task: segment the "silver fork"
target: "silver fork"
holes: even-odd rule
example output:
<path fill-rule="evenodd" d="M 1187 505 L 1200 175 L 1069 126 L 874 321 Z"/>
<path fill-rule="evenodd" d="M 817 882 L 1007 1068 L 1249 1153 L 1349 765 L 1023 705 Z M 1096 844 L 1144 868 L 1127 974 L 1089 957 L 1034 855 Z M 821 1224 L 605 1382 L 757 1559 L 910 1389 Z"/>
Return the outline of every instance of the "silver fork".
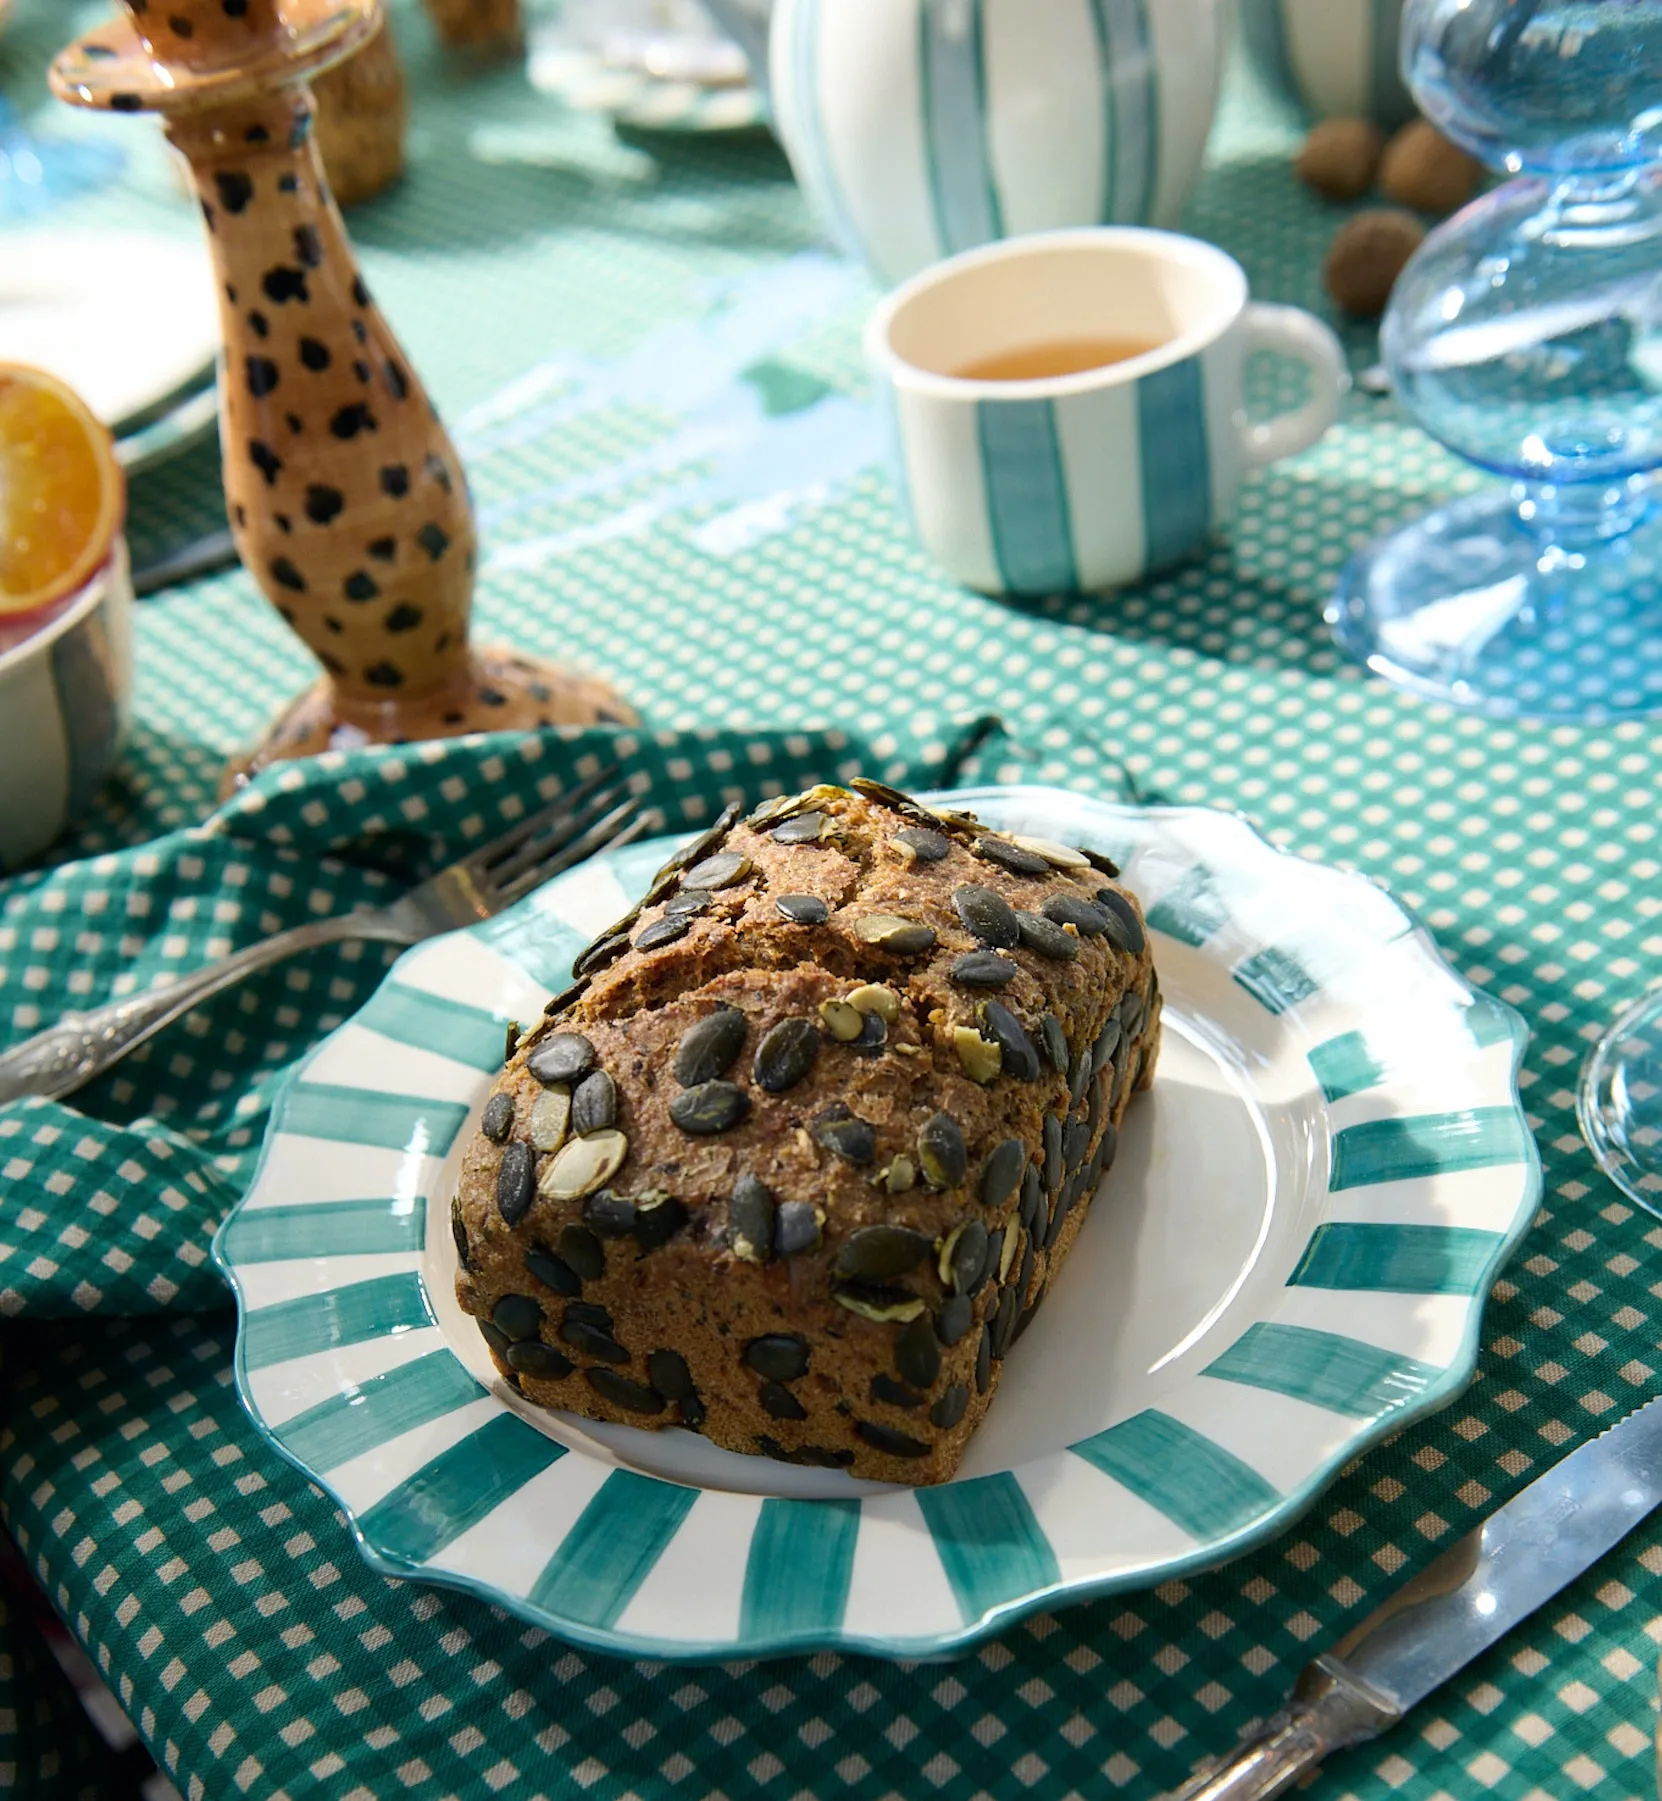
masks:
<path fill-rule="evenodd" d="M 615 766 L 601 772 L 484 847 L 455 862 L 384 909 L 359 910 L 306 923 L 274 935 L 177 980 L 85 1013 L 70 1014 L 0 1057 L 0 1102 L 27 1096 L 60 1098 L 102 1073 L 171 1021 L 253 972 L 307 949 L 354 938 L 406 945 L 494 916 L 553 876 L 601 850 L 627 843 L 644 829 L 650 817 L 632 797 L 619 803 Z"/>

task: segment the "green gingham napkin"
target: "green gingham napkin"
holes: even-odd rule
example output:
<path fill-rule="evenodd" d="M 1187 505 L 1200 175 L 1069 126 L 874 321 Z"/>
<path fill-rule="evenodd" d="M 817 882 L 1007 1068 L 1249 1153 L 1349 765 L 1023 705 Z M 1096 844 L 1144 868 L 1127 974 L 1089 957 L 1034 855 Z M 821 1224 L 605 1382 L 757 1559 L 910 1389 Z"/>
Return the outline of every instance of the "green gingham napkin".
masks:
<path fill-rule="evenodd" d="M 1027 766 L 994 719 L 921 720 L 894 734 L 591 731 L 493 735 L 328 755 L 269 772 L 208 819 L 137 848 L 72 862 L 0 886 L 0 1021 L 12 1041 L 53 1021 L 62 1010 L 136 992 L 306 920 L 389 903 L 415 882 L 494 837 L 609 762 L 673 832 L 707 824 L 723 807 L 862 772 L 919 788 L 1001 771 L 1006 780 Z M 354 942 L 279 964 L 208 1003 L 66 1100 L 0 1104 L 0 1318 L 224 1308 L 229 1294 L 207 1259 L 212 1233 L 251 1177 L 275 1089 L 291 1066 L 370 997 L 398 948 Z"/>

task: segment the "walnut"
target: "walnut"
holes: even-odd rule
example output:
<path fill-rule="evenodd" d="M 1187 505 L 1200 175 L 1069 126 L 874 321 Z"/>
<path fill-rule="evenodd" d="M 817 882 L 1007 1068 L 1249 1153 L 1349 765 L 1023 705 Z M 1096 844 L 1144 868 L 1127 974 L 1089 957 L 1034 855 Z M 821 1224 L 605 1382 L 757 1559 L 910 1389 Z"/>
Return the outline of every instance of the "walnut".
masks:
<path fill-rule="evenodd" d="M 1445 215 L 1463 205 L 1474 193 L 1482 172 L 1480 163 L 1440 134 L 1428 121 L 1421 119 L 1404 126 L 1387 144 L 1379 168 L 1381 189 L 1389 199 L 1422 212 Z"/>
<path fill-rule="evenodd" d="M 1344 225 L 1330 246 L 1323 273 L 1330 294 L 1342 310 L 1356 318 L 1374 317 L 1384 310 L 1396 278 L 1425 236 L 1425 226 L 1412 214 L 1396 207 L 1361 211 Z"/>
<path fill-rule="evenodd" d="M 1384 146 L 1384 137 L 1379 127 L 1367 118 L 1330 118 L 1317 124 L 1307 136 L 1295 164 L 1297 175 L 1310 187 L 1330 201 L 1348 201 L 1362 197 L 1372 186 Z"/>

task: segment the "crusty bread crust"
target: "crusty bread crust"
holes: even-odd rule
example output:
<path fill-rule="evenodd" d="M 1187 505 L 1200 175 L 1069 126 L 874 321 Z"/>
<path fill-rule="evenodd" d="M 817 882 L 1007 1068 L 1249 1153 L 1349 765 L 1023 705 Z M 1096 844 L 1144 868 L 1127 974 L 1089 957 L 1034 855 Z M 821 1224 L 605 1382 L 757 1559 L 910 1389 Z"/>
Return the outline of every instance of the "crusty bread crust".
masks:
<path fill-rule="evenodd" d="M 464 1160 L 455 1210 L 460 1305 L 480 1321 L 501 1374 L 537 1404 L 647 1428 L 688 1424 L 721 1446 L 913 1485 L 949 1479 L 995 1392 L 1002 1361 L 1073 1245 L 1134 1093 L 1151 1082 L 1160 1038 L 1160 996 L 1137 904 L 1096 864 L 925 810 L 892 791 L 861 783 L 867 792 L 820 788 L 719 828 L 653 887 L 647 902 L 578 961 L 586 976 L 513 1051 Z"/>

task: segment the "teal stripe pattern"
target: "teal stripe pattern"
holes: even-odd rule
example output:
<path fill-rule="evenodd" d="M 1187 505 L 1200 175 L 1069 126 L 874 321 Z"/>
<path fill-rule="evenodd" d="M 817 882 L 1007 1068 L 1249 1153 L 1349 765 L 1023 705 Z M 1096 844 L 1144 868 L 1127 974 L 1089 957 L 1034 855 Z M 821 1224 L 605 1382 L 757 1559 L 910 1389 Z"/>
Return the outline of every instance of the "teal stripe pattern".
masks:
<path fill-rule="evenodd" d="M 914 1491 L 916 1499 L 965 1622 L 973 1623 L 1001 1605 L 1050 1587 L 1060 1580 L 1060 1566 L 1023 1490 L 1012 1475 L 1003 1474 Z"/>
<path fill-rule="evenodd" d="M 590 939 L 584 933 L 546 914 L 517 908 L 498 918 L 469 929 L 473 935 L 501 954 L 552 993 L 568 986 L 572 964 Z M 498 1037 L 505 1037 L 504 1028 L 498 1027 Z"/>
<path fill-rule="evenodd" d="M 404 1044 L 421 1047 L 481 1071 L 494 1071 L 504 1061 L 505 1023 L 490 1012 L 389 980 L 356 1016 L 353 1022 Z"/>
<path fill-rule="evenodd" d="M 336 1085 L 299 1081 L 290 1088 L 280 1110 L 279 1129 L 287 1134 L 402 1151 L 414 1149 L 431 1156 L 446 1155 L 469 1111 L 465 1103 L 408 1097 Z"/>
<path fill-rule="evenodd" d="M 620 1470 L 607 1478 L 539 1575 L 528 1597 L 532 1605 L 559 1617 L 598 1629 L 613 1626 L 674 1536 L 697 1499 L 697 1491 Z"/>
<path fill-rule="evenodd" d="M 1007 592 L 1034 595 L 1071 591 L 1077 587 L 1070 505 L 1053 403 L 1047 399 L 1017 400 L 978 401 L 976 414 L 983 483 L 992 547 Z"/>
<path fill-rule="evenodd" d="M 798 0 L 793 20 L 793 53 L 789 77 L 794 115 L 798 123 L 799 154 L 805 167 L 799 172 L 817 199 L 823 215 L 830 223 L 832 237 L 847 255 L 860 256 L 860 243 L 843 200 L 826 140 L 818 86 L 820 67 L 818 48 L 821 25 L 821 0 Z"/>
<path fill-rule="evenodd" d="M 1156 67 L 1145 0 L 1098 0 L 1102 33 L 1106 46 L 1105 69 L 1112 97 L 1107 126 L 1112 142 L 1107 221 L 1130 224 L 1148 224 L 1153 212 L 1159 155 L 1159 102 Z"/>
<path fill-rule="evenodd" d="M 1233 1345 L 1202 1372 L 1206 1376 L 1283 1394 L 1329 1411 L 1357 1419 L 1372 1419 L 1421 1399 L 1430 1385 L 1445 1373 L 1440 1367 L 1329 1332 L 1271 1322 L 1259 1322 L 1249 1327 Z"/>
<path fill-rule="evenodd" d="M 1243 43 L 1249 57 L 1263 81 L 1283 98 L 1295 101 L 1302 99 L 1292 63 L 1283 8 L 1285 0 L 1241 0 L 1240 19 Z"/>
<path fill-rule="evenodd" d="M 246 1369 L 260 1369 L 306 1355 L 434 1324 L 417 1271 L 411 1270 L 339 1287 L 324 1293 L 301 1295 L 245 1314 L 243 1356 Z"/>
<path fill-rule="evenodd" d="M 333 1397 L 270 1430 L 291 1455 L 314 1471 L 324 1472 L 416 1428 L 440 1418 L 484 1396 L 487 1392 L 449 1351 L 439 1350 L 411 1361 Z"/>
<path fill-rule="evenodd" d="M 258 1264 L 301 1258 L 420 1251 L 424 1245 L 427 1199 L 418 1195 L 411 1202 L 390 1197 L 240 1209 L 225 1226 L 222 1244 L 225 1257 L 235 1264 Z"/>
<path fill-rule="evenodd" d="M 1270 1012 L 1277 1015 L 1287 1012 L 1317 992 L 1319 984 L 1291 953 L 1272 947 L 1267 947 L 1237 966 L 1233 973 L 1234 980 L 1251 994 Z"/>
<path fill-rule="evenodd" d="M 981 6 L 977 0 L 958 8 L 922 2 L 918 7 L 919 102 L 924 154 L 937 234 L 943 255 L 1001 238 L 1004 229 L 987 136 L 987 107 Z"/>
<path fill-rule="evenodd" d="M 748 1552 L 741 1605 L 740 1639 L 780 1640 L 834 1630 L 842 1624 L 851 1578 L 860 1518 L 860 1503 L 854 1500 L 801 1501 L 772 1498 L 763 1501 Z"/>
<path fill-rule="evenodd" d="M 1147 1410 L 1072 1446 L 1071 1451 L 1167 1517 L 1191 1538 L 1202 1541 L 1229 1537 L 1264 1516 L 1282 1499 L 1278 1491 L 1247 1464 L 1203 1434 L 1159 1410 Z"/>
<path fill-rule="evenodd" d="M 364 1513 L 357 1523 L 365 1540 L 380 1556 L 418 1566 L 428 1561 L 566 1454 L 566 1449 L 514 1415 L 503 1412 L 420 1468 L 411 1478 Z"/>
<path fill-rule="evenodd" d="M 1370 1121 L 1344 1128 L 1334 1135 L 1331 1188 L 1336 1191 L 1400 1180 L 1413 1180 L 1526 1161 L 1531 1154 L 1527 1126 L 1515 1109 L 1496 1105 L 1449 1113 Z"/>
<path fill-rule="evenodd" d="M 1491 1269 L 1506 1243 L 1504 1235 L 1467 1227 L 1330 1222 L 1317 1227 L 1287 1285 L 1338 1290 L 1430 1294 L 1475 1294 L 1486 1285 Z"/>
<path fill-rule="evenodd" d="M 1517 1025 L 1518 1015 L 1481 995 L 1477 995 L 1462 1011 L 1464 1022 L 1475 1044 L 1482 1049 L 1512 1040 Z"/>
<path fill-rule="evenodd" d="M 1203 946 L 1227 921 L 1228 912 L 1205 869 L 1196 866 L 1184 874 L 1146 914 L 1147 925 L 1153 930 L 1194 947 Z"/>
<path fill-rule="evenodd" d="M 1113 0 L 1089 0 L 1088 11 L 1096 44 L 1098 75 L 1104 124 L 1104 162 L 1099 217 L 1102 222 L 1113 222 L 1117 216 L 1114 210 L 1116 193 L 1118 161 L 1118 138 L 1121 127 L 1118 91 L 1109 14 Z"/>
<path fill-rule="evenodd" d="M 1210 530 L 1212 509 L 1210 460 L 1207 439 L 1202 358 L 1192 356 L 1138 379 L 1136 389 L 1146 568 L 1154 571 L 1179 559 L 1204 540 Z"/>
<path fill-rule="evenodd" d="M 1307 1059 L 1326 1099 L 1334 1102 L 1375 1087 L 1384 1080 L 1384 1069 L 1374 1056 L 1362 1031 L 1351 1031 L 1317 1045 L 1308 1052 Z"/>
<path fill-rule="evenodd" d="M 1368 104 L 1370 115 L 1385 126 L 1396 126 L 1412 118 L 1417 110 L 1400 68 L 1400 26 L 1403 0 L 1369 0 L 1369 61 Z"/>

